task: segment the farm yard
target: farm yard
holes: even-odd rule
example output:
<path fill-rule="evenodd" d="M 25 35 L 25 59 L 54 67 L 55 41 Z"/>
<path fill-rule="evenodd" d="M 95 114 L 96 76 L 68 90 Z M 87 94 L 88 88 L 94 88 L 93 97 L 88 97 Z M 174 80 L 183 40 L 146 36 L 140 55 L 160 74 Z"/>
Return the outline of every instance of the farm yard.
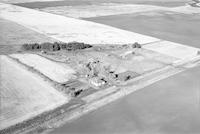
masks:
<path fill-rule="evenodd" d="M 40 114 L 46 111 L 51 110 L 69 101 L 69 98 L 66 97 L 61 94 L 42 79 L 35 74 L 32 73 L 26 70 L 18 63 L 17 63 L 6 56 L 0 56 L 1 66 L 0 70 L 1 74 L 1 94 L 0 121 L 0 129 L 4 129 L 5 128 L 16 124 L 31 118 Z"/>
<path fill-rule="evenodd" d="M 70 66 L 80 74 L 85 72 L 86 67 L 85 66 L 91 62 L 99 62 L 97 66 L 99 67 L 99 69 L 95 68 L 100 71 L 103 68 L 108 68 L 116 73 L 120 73 L 125 72 L 129 70 L 135 72 L 139 74 L 144 74 L 163 67 L 176 61 L 180 59 L 178 58 L 156 52 L 149 49 L 137 48 L 133 48 L 130 44 L 125 47 L 121 46 L 112 46 L 112 48 L 111 49 L 109 45 L 102 47 L 96 46 L 87 50 L 75 52 L 68 52 L 64 51 L 56 52 L 52 52 L 49 54 L 42 54 L 42 56 L 46 57 L 52 60 L 54 60 L 58 62 L 62 62 L 66 63 Z M 100 48 L 103 50 L 98 50 L 98 48 Z M 146 44 L 144 47 L 145 48 Z"/>
<path fill-rule="evenodd" d="M 152 59 L 146 56 L 146 57 L 142 55 L 142 49 L 140 53 L 136 50 L 132 50 L 132 53 L 128 55 L 123 56 L 125 57 L 119 55 L 120 51 L 118 54 L 114 54 L 107 52 L 88 52 L 84 54 L 86 55 L 90 55 L 87 57 L 93 57 L 93 59 L 98 59 L 101 63 L 111 67 L 111 70 L 116 71 L 114 72 L 119 73 L 124 72 L 128 70 L 139 73 L 139 74 L 143 74 L 149 71 L 151 71 L 160 68 L 164 66 L 164 64 L 155 60 L 152 57 Z M 126 51 L 130 51 L 132 49 L 125 49 L 127 50 L 123 53 L 126 53 Z M 148 53 L 147 51 L 144 53 Z M 123 49 L 122 51 L 124 51 Z M 139 49 L 138 51 L 140 51 Z"/>

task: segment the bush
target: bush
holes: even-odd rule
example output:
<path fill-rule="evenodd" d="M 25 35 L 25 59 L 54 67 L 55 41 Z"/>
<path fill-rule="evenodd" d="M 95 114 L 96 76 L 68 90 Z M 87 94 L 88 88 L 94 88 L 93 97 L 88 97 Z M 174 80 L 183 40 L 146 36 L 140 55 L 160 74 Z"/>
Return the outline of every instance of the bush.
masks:
<path fill-rule="evenodd" d="M 142 47 L 141 44 L 137 43 L 139 42 L 134 42 L 136 43 L 132 44 L 132 47 L 135 48 L 141 48 Z"/>
<path fill-rule="evenodd" d="M 28 50 L 40 50 L 41 48 L 41 47 L 38 43 L 35 43 L 31 44 L 25 44 L 21 47 L 23 47 L 23 49 Z"/>
<path fill-rule="evenodd" d="M 77 42 L 64 43 L 60 42 L 48 43 L 50 42 L 46 42 L 44 43 L 39 44 L 37 43 L 29 44 L 25 44 L 21 47 L 23 47 L 23 49 L 28 50 L 45 50 L 52 51 L 67 50 L 77 50 L 84 49 L 92 47 L 91 45 Z"/>
<path fill-rule="evenodd" d="M 52 50 L 53 46 L 53 44 L 51 43 L 46 42 L 41 44 L 41 49 L 46 50 Z"/>
<path fill-rule="evenodd" d="M 60 44 L 61 46 L 61 44 L 57 42 L 54 42 L 53 45 L 53 51 L 59 51 L 61 48 Z"/>
<path fill-rule="evenodd" d="M 32 49 L 31 45 L 27 44 L 25 44 L 21 47 L 26 50 L 31 50 Z"/>
<path fill-rule="evenodd" d="M 32 43 L 32 49 L 34 50 L 38 50 L 42 47 L 37 43 L 34 43 L 33 45 Z"/>
<path fill-rule="evenodd" d="M 67 43 L 63 43 L 60 45 L 62 50 L 63 48 L 65 50 L 67 46 Z"/>

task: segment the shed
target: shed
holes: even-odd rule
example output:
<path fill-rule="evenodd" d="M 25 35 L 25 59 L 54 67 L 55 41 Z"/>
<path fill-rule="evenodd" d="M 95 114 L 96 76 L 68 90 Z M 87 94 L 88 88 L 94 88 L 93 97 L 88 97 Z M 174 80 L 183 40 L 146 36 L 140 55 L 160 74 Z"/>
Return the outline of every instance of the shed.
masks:
<path fill-rule="evenodd" d="M 140 75 L 140 74 L 137 73 L 132 71 L 128 71 L 121 73 L 117 74 L 117 79 L 121 81 L 126 81 L 134 78 Z"/>

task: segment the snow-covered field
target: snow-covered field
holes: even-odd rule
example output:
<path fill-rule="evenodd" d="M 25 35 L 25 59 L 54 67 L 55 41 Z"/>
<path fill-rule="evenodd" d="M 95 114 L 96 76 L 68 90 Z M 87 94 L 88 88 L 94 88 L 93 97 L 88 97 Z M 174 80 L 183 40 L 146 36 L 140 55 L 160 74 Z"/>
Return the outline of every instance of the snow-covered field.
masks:
<path fill-rule="evenodd" d="M 154 51 L 160 53 L 173 57 L 175 57 L 182 60 L 195 57 L 197 56 L 198 51 L 200 51 L 200 49 L 193 47 L 188 46 L 179 44 L 177 43 L 166 41 L 161 41 L 161 42 L 149 44 L 143 46 L 143 48 Z"/>
<path fill-rule="evenodd" d="M 141 5 L 125 4 L 107 3 L 102 3 L 104 4 L 90 5 L 72 6 L 65 6 L 53 7 L 49 7 L 41 9 L 40 10 L 47 12 L 53 13 L 70 17 L 77 18 L 86 18 L 102 16 L 114 15 L 123 14 L 136 13 L 141 12 L 145 12 L 159 10 L 166 9 L 168 8 L 163 7 L 148 5 Z"/>
<path fill-rule="evenodd" d="M 0 33 L 1 31 L 0 38 L 0 45 L 13 45 L 11 46 L 17 45 L 21 45 L 27 43 L 33 43 L 38 42 L 36 43 L 49 42 L 53 42 L 57 41 L 55 40 L 37 32 L 33 31 L 11 21 L 0 18 Z"/>
<path fill-rule="evenodd" d="M 44 12 L 37 11 L 32 9 L 29 9 L 13 5 L 6 4 L 0 3 L 0 17 L 1 17 L 8 20 L 13 21 L 26 27 L 48 36 L 59 40 L 64 42 L 68 42 L 75 41 L 93 44 L 119 44 L 139 42 L 140 43 L 148 43 L 156 41 L 160 40 L 159 39 L 127 31 L 119 29 L 109 26 L 92 22 L 61 16 Z"/>
<path fill-rule="evenodd" d="M 187 5 L 185 6 L 177 7 L 169 9 L 169 11 L 177 12 L 178 13 L 189 14 L 193 15 L 191 14 L 199 14 L 200 16 L 200 8 L 196 7 L 193 7 L 189 5 Z"/>
<path fill-rule="evenodd" d="M 42 2 L 55 1 L 61 1 L 59 0 L 0 0 L 0 2 L 11 3 L 22 3 L 35 2 Z"/>
<path fill-rule="evenodd" d="M 154 11 L 154 12 L 158 11 L 158 12 L 162 11 L 167 12 L 179 13 L 188 14 L 192 14 L 196 13 L 200 14 L 200 9 L 198 8 L 192 7 L 188 5 L 187 6 L 173 7 L 166 7 L 149 5 L 133 4 L 125 4 L 107 3 L 103 3 L 101 4 L 86 5 L 74 6 L 65 6 L 53 7 L 49 7 L 41 9 L 40 10 L 47 12 L 61 15 L 76 18 L 86 18 L 102 16 L 116 15 L 123 14 L 142 13 L 148 13 Z"/>
<path fill-rule="evenodd" d="M 0 88 L 1 92 L 0 96 L 1 100 L 0 105 L 1 103 L 0 110 L 0 130 L 7 127 L 18 123 L 37 115 L 41 113 L 55 108 L 56 107 L 68 102 L 69 98 L 66 97 L 53 88 L 47 83 L 37 75 L 30 72 L 25 69 L 19 64 L 13 61 L 9 58 L 5 56 L 1 55 L 0 58 L 0 62 L 1 68 L 0 66 L 1 83 Z"/>
<path fill-rule="evenodd" d="M 40 72 L 52 80 L 56 81 L 57 82 L 62 83 L 66 82 L 70 79 L 76 76 L 72 75 L 76 72 L 71 68 L 70 67 L 65 65 L 65 66 L 62 65 L 54 62 L 38 55 L 34 54 L 13 54 L 10 56 L 17 59 L 21 62 L 31 67 L 32 67 Z"/>

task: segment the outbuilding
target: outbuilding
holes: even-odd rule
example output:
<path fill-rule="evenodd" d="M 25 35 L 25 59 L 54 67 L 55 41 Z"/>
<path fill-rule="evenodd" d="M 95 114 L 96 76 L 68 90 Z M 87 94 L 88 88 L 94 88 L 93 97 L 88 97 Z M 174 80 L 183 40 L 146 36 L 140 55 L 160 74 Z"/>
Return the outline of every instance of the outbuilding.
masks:
<path fill-rule="evenodd" d="M 127 71 L 122 73 L 117 74 L 117 79 L 121 81 L 126 81 L 134 78 L 138 76 L 139 76 L 139 74 L 135 72 L 131 71 Z"/>

